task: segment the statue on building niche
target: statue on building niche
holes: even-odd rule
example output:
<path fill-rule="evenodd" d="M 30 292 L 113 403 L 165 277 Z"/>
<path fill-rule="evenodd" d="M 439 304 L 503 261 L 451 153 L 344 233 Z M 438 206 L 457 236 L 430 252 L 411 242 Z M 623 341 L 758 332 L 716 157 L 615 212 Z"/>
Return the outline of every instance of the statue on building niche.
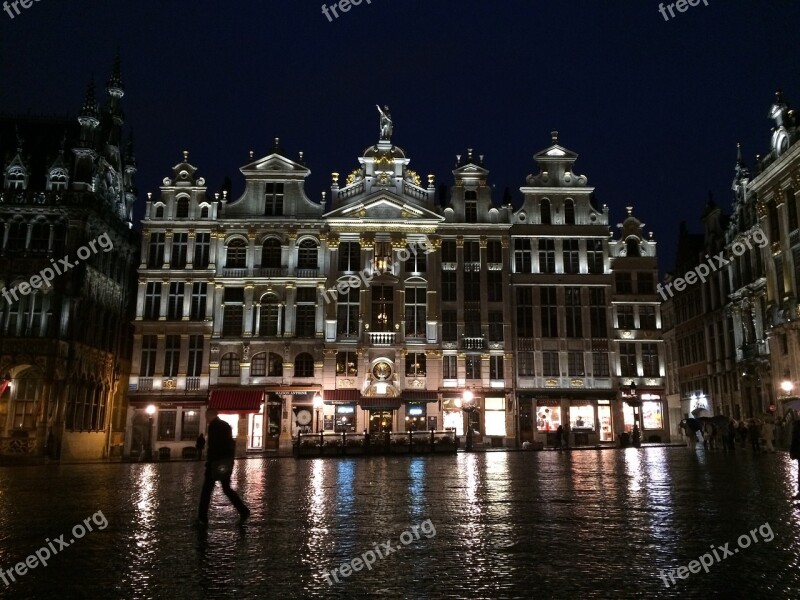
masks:
<path fill-rule="evenodd" d="M 384 106 L 382 110 L 379 105 L 376 105 L 380 115 L 380 139 L 383 141 L 387 141 L 391 138 L 393 127 L 393 123 L 388 106 Z"/>

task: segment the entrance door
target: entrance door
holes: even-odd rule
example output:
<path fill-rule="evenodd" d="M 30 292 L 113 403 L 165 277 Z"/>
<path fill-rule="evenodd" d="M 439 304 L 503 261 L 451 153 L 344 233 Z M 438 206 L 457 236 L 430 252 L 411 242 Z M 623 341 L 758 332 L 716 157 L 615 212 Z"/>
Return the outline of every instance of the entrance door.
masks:
<path fill-rule="evenodd" d="M 607 405 L 600 405 L 598 408 L 599 432 L 599 438 L 601 442 L 613 442 L 613 431 L 611 415 L 611 407 Z"/>
<path fill-rule="evenodd" d="M 264 433 L 265 437 L 265 441 L 264 445 L 265 449 L 273 450 L 277 450 L 279 446 L 279 441 L 281 420 L 282 402 L 278 400 L 269 399 L 267 403 L 266 418 L 267 421 Z"/>
<path fill-rule="evenodd" d="M 391 432 L 393 423 L 393 411 L 375 410 L 370 410 L 369 430 L 370 434 L 375 434 L 383 432 Z"/>

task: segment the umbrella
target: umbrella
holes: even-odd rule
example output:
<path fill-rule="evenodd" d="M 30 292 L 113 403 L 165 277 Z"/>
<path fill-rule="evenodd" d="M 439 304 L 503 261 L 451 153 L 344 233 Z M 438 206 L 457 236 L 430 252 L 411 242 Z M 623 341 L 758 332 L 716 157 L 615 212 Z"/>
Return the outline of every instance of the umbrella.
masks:
<path fill-rule="evenodd" d="M 784 408 L 784 410 L 791 409 L 796 410 L 794 411 L 800 412 L 800 397 L 792 397 L 782 401 L 782 405 Z"/>
<path fill-rule="evenodd" d="M 692 415 L 697 418 L 698 417 L 703 417 L 710 416 L 708 409 L 701 407 L 697 407 L 699 408 L 696 408 L 692 411 Z"/>

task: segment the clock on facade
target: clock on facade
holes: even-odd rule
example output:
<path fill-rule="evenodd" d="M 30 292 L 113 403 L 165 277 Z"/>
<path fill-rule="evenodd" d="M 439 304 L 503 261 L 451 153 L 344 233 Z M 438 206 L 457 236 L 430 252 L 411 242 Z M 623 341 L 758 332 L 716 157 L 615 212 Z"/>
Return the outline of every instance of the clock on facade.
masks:
<path fill-rule="evenodd" d="M 373 374 L 377 379 L 382 380 L 388 379 L 392 372 L 392 369 L 389 363 L 385 361 L 380 361 L 374 365 L 373 370 Z"/>

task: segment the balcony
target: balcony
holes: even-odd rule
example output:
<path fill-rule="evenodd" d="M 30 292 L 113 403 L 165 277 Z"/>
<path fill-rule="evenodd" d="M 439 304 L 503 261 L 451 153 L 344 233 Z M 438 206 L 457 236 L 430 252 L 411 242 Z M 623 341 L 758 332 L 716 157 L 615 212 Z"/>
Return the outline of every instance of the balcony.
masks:
<path fill-rule="evenodd" d="M 222 277 L 239 278 L 243 278 L 247 276 L 248 268 L 222 268 Z"/>
<path fill-rule="evenodd" d="M 186 377 L 186 391 L 196 391 L 200 389 L 200 377 Z"/>
<path fill-rule="evenodd" d="M 390 346 L 395 344 L 396 336 L 396 332 L 367 332 L 369 343 L 373 346 Z"/>
<path fill-rule="evenodd" d="M 153 377 L 139 377 L 138 382 L 138 386 L 137 390 L 141 392 L 144 391 L 153 391 Z"/>
<path fill-rule="evenodd" d="M 297 268 L 296 271 L 296 278 L 315 278 L 319 277 L 319 268 Z"/>
<path fill-rule="evenodd" d="M 467 350 L 482 350 L 486 349 L 486 342 L 485 338 L 481 336 L 475 337 L 469 337 L 465 336 L 462 341 L 462 349 Z"/>
<path fill-rule="evenodd" d="M 255 269 L 255 276 L 260 277 L 285 277 L 288 273 L 288 269 L 285 267 L 276 267 L 272 268 L 264 267 L 260 267 Z"/>

